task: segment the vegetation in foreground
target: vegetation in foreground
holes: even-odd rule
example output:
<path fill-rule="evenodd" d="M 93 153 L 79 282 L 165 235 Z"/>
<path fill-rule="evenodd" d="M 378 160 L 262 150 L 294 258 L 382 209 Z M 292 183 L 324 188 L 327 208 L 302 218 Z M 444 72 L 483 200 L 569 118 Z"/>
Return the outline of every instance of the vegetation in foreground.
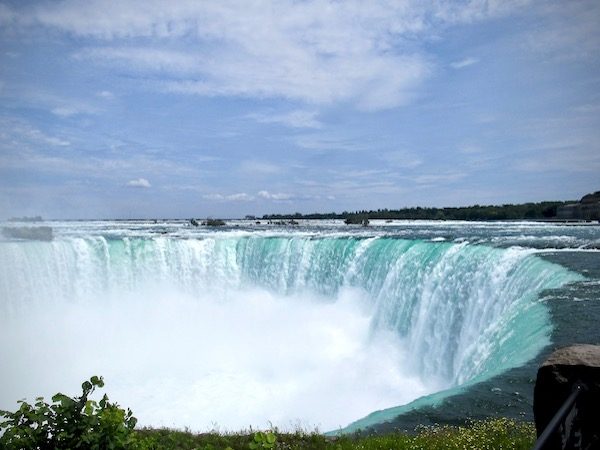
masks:
<path fill-rule="evenodd" d="M 16 412 L 0 411 L 0 448 L 9 450 L 24 449 L 141 449 L 262 450 L 368 450 L 415 449 L 530 449 L 535 441 L 535 429 L 533 424 L 504 418 L 473 422 L 466 426 L 458 427 L 443 426 L 422 428 L 413 435 L 397 433 L 382 435 L 349 435 L 330 437 L 314 432 L 298 431 L 291 433 L 282 433 L 275 429 L 267 431 L 248 431 L 237 433 L 223 433 L 213 432 L 197 434 L 191 432 L 166 429 L 134 429 L 137 421 L 130 410 L 125 411 L 115 403 L 111 403 L 105 394 L 99 402 L 88 399 L 95 389 L 104 385 L 102 378 L 94 377 L 82 384 L 82 396 L 72 398 L 60 393 L 52 397 L 53 404 L 48 404 L 39 396 L 33 406 L 22 400 Z"/>
<path fill-rule="evenodd" d="M 502 418 L 473 422 L 463 427 L 444 426 L 423 428 L 414 435 L 399 433 L 380 435 L 345 435 L 337 437 L 330 437 L 314 432 L 299 431 L 292 433 L 281 433 L 276 430 L 252 433 L 248 432 L 227 434 L 213 433 L 194 434 L 189 432 L 170 430 L 143 429 L 137 432 L 148 449 L 194 449 L 213 450 L 242 449 L 249 450 L 339 450 L 442 449 L 531 449 L 535 441 L 535 426 L 531 423 Z"/>

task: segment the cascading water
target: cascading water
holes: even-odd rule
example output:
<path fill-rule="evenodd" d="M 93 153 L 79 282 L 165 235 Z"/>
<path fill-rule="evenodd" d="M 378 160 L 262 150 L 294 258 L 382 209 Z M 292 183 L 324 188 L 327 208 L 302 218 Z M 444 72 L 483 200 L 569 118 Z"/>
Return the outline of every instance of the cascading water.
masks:
<path fill-rule="evenodd" d="M 104 375 L 113 398 L 132 408 L 143 424 L 206 428 L 215 423 L 229 429 L 271 423 L 285 427 L 298 424 L 328 428 L 340 427 L 373 411 L 404 404 L 419 397 L 493 375 L 531 359 L 548 341 L 551 326 L 546 306 L 536 301 L 540 292 L 580 279 L 578 275 L 519 248 L 500 249 L 481 245 L 376 237 L 317 237 L 294 235 L 271 237 L 224 235 L 197 239 L 161 237 L 146 238 L 66 237 L 49 242 L 0 242 L 0 291 L 1 331 L 0 358 L 5 361 L 0 408 L 10 408 L 15 399 L 38 394 L 42 385 L 47 393 L 68 389 L 93 373 Z"/>

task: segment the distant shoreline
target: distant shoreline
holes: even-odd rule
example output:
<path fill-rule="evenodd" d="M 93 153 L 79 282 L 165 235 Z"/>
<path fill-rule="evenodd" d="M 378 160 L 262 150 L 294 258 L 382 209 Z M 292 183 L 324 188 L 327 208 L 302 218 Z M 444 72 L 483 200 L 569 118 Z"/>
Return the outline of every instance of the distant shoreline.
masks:
<path fill-rule="evenodd" d="M 247 220 L 276 222 L 281 221 L 310 220 L 342 220 L 349 224 L 364 224 L 371 220 L 400 221 L 411 220 L 458 221 L 531 221 L 549 223 L 595 223 L 600 221 L 600 191 L 585 196 L 579 201 L 554 201 L 532 202 L 517 204 L 489 205 L 478 205 L 455 207 L 408 207 L 397 209 L 362 210 L 324 213 L 279 213 L 259 215 L 247 215 L 243 218 L 217 218 L 210 215 L 204 217 L 200 216 L 173 218 L 156 217 L 138 218 L 109 218 L 87 219 L 78 218 L 48 219 L 59 221 L 99 221 L 103 220 L 116 221 L 189 220 Z M 29 217 L 11 218 L 4 220 L 8 222 L 44 222 L 41 216 Z"/>
<path fill-rule="evenodd" d="M 548 201 L 532 203 L 493 205 L 476 205 L 464 207 L 429 207 L 425 208 L 419 207 L 403 208 L 395 210 L 383 209 L 337 213 L 323 214 L 285 214 L 263 215 L 262 220 L 311 219 L 343 219 L 349 224 L 368 224 L 368 220 L 446 220 L 479 221 L 534 220 L 538 221 L 557 222 L 585 221 L 592 222 L 600 220 L 600 191 L 591 194 L 587 194 L 578 201 Z"/>
<path fill-rule="evenodd" d="M 386 209 L 353 211 L 349 212 L 321 214 L 322 213 L 304 214 L 297 213 L 291 214 L 272 214 L 263 216 L 261 220 L 312 219 L 339 219 L 346 220 L 350 223 L 358 223 L 364 220 L 442 220 L 482 221 L 531 220 L 543 221 L 572 220 L 557 218 L 558 209 L 572 203 L 568 201 L 545 201 L 547 202 L 495 205 L 476 205 L 464 207 L 445 207 L 441 208 L 431 207 L 419 207 L 403 208 L 394 210 Z"/>

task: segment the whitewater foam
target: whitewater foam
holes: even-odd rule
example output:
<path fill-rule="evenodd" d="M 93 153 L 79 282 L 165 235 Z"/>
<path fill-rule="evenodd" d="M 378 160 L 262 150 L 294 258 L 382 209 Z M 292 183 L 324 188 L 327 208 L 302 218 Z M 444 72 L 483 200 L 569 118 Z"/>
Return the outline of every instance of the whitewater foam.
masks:
<path fill-rule="evenodd" d="M 492 375 L 530 359 L 547 343 L 551 326 L 546 307 L 535 300 L 540 292 L 579 279 L 575 274 L 532 255 L 530 250 L 378 237 L 251 236 L 227 234 L 196 239 L 83 236 L 61 238 L 51 243 L 29 242 L 2 242 L 0 261 L 7 275 L 0 280 L 1 299 L 0 359 L 11 362 L 3 369 L 0 408 L 8 408 L 18 398 L 71 390 L 91 374 L 105 375 L 110 396 L 133 409 L 143 425 L 189 426 L 202 431 L 216 424 L 225 429 L 273 424 L 285 428 L 301 425 L 334 429 L 377 410 L 393 407 L 435 392 Z"/>

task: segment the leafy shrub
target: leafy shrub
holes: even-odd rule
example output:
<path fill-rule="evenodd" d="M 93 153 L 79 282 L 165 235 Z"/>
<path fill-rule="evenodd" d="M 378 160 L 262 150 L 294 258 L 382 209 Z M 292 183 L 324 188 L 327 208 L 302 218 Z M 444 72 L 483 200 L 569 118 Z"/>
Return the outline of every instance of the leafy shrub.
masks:
<path fill-rule="evenodd" d="M 82 384 L 82 396 L 72 398 L 66 395 L 59 393 L 52 397 L 52 404 L 45 403 L 43 397 L 38 397 L 35 404 L 31 405 L 24 401 L 19 401 L 20 407 L 14 412 L 0 411 L 0 448 L 9 450 L 25 449 L 121 449 L 138 448 L 136 435 L 133 431 L 137 421 L 130 410 L 125 411 L 115 403 L 110 403 L 106 393 L 98 403 L 88 398 L 97 387 L 104 387 L 104 380 L 100 377 L 94 376 Z"/>
<path fill-rule="evenodd" d="M 269 431 L 265 432 L 259 431 L 254 434 L 253 439 L 249 444 L 250 450 L 272 450 L 275 446 L 276 436 L 273 432 Z"/>

